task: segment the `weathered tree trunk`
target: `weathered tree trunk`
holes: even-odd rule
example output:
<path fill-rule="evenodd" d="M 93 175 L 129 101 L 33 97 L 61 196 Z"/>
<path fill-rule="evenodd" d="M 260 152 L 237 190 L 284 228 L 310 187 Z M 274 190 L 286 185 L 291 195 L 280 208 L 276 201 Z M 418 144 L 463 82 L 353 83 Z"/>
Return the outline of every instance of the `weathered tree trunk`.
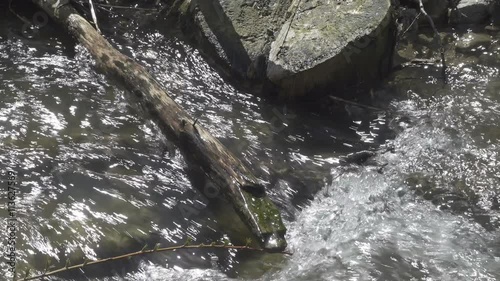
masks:
<path fill-rule="evenodd" d="M 97 63 L 97 66 L 107 74 L 120 79 L 130 91 L 141 98 L 150 112 L 158 119 L 164 132 L 178 144 L 183 155 L 188 159 L 188 163 L 201 168 L 212 182 L 219 187 L 221 192 L 232 204 L 238 214 L 260 241 L 264 248 L 273 251 L 284 249 L 287 245 L 284 236 L 286 229 L 282 222 L 280 214 L 276 207 L 265 194 L 264 189 L 250 170 L 224 146 L 206 130 L 199 125 L 166 93 L 145 68 L 114 48 L 69 4 L 57 7 L 55 3 L 67 1 L 51 0 L 31 0 L 62 25 L 84 46 L 90 51 Z"/>

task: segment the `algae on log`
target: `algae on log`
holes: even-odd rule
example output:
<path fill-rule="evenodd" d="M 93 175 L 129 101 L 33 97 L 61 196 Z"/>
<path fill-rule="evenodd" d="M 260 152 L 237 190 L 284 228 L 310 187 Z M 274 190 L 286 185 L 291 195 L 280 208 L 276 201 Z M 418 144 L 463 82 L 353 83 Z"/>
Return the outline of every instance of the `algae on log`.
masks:
<path fill-rule="evenodd" d="M 280 251 L 286 247 L 285 235 L 286 229 L 277 208 L 265 194 L 264 188 L 246 166 L 207 131 L 199 125 L 166 93 L 145 68 L 114 48 L 69 4 L 58 6 L 59 0 L 31 0 L 55 20 L 64 26 L 83 46 L 87 48 L 97 62 L 97 66 L 107 74 L 120 79 L 132 93 L 141 98 L 149 111 L 158 119 L 160 126 L 167 136 L 177 143 L 181 151 L 188 161 L 189 165 L 200 168 L 214 184 L 218 186 L 226 199 L 231 202 L 235 210 L 257 238 L 262 246 L 269 251 Z"/>

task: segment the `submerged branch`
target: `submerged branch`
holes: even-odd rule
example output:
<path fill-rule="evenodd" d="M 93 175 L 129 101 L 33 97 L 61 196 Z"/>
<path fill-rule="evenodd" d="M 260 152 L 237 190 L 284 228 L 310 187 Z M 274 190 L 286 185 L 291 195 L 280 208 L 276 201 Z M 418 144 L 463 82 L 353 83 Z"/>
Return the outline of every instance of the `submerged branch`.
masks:
<path fill-rule="evenodd" d="M 380 108 L 376 107 L 362 104 L 355 102 L 347 100 L 337 97 L 330 95 L 329 98 L 333 100 L 338 101 L 349 104 L 357 106 L 363 108 L 375 111 L 383 111 L 385 112 L 387 110 Z"/>
<path fill-rule="evenodd" d="M 133 10 L 150 11 L 154 11 L 158 12 L 160 10 L 156 8 L 146 8 L 136 7 L 122 6 L 106 4 L 96 3 L 95 5 L 99 7 L 113 8 L 118 9 L 129 9 Z"/>

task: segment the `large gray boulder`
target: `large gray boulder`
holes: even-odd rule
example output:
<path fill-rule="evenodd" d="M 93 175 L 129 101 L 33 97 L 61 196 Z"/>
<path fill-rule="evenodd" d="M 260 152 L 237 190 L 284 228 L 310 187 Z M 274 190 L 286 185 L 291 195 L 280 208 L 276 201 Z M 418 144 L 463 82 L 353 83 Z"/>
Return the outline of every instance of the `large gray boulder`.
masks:
<path fill-rule="evenodd" d="M 314 92 L 322 92 L 360 82 L 367 82 L 378 79 L 388 68 L 393 47 L 391 27 L 391 9 L 390 0 L 176 0 L 177 6 L 182 7 L 181 18 L 184 33 L 193 39 L 201 50 L 219 65 L 247 81 L 270 82 L 278 88 L 285 96 L 301 96 Z"/>
<path fill-rule="evenodd" d="M 318 91 L 323 92 L 358 82 L 380 79 L 389 64 L 389 58 L 392 52 L 392 46 L 389 34 L 390 18 L 390 0 L 313 1 L 295 0 L 292 6 L 296 12 L 285 22 L 271 47 L 267 65 L 267 77 L 284 91 L 287 96 L 302 95 Z"/>

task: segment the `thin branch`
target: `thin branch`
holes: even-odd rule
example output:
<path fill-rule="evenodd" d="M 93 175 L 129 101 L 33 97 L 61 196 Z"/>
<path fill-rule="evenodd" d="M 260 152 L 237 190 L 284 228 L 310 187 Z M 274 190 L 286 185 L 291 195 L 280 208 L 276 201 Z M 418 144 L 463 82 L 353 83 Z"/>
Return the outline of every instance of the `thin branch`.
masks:
<path fill-rule="evenodd" d="M 96 6 L 112 8 L 121 9 L 130 9 L 146 11 L 158 11 L 158 9 L 152 8 L 145 8 L 135 7 L 121 6 L 105 4 L 96 4 Z"/>
<path fill-rule="evenodd" d="M 159 243 L 152 249 L 146 251 L 146 246 L 142 249 L 138 251 L 118 256 L 102 259 L 92 261 L 84 260 L 84 262 L 80 264 L 69 266 L 69 260 L 67 261 L 66 266 L 49 272 L 45 272 L 41 274 L 32 277 L 27 276 L 17 280 L 34 280 L 64 272 L 76 269 L 81 269 L 86 266 L 124 259 L 130 257 L 143 255 L 150 254 L 158 252 L 173 251 L 181 249 L 192 249 L 209 248 L 214 249 L 218 248 L 223 249 L 229 249 L 248 250 L 262 252 L 267 252 L 264 250 L 259 248 L 255 248 L 248 246 L 238 246 L 222 244 L 214 244 L 216 243 L 208 244 L 190 245 L 186 244 L 180 246 L 176 246 L 161 248 L 158 247 Z M 283 251 L 284 252 L 277 252 L 286 255 L 292 255 L 292 253 Z"/>
<path fill-rule="evenodd" d="M 404 36 L 410 29 L 413 25 L 418 19 L 422 13 L 421 11 L 420 11 L 417 16 L 416 16 L 408 27 L 401 35 L 402 36 Z"/>
<path fill-rule="evenodd" d="M 338 97 L 332 96 L 330 94 L 329 98 L 333 100 L 338 101 L 349 104 L 372 110 L 377 111 L 383 111 L 385 112 L 387 110 L 380 108 L 371 106 L 362 104 L 355 102 L 343 99 Z"/>
<path fill-rule="evenodd" d="M 438 42 L 440 50 L 442 65 L 442 73 L 445 84 L 447 81 L 446 72 L 445 51 L 441 38 L 436 28 L 433 20 L 431 16 L 425 11 L 424 6 L 422 0 L 419 0 L 419 5 L 421 13 L 425 15 L 427 18 L 433 30 Z"/>
<path fill-rule="evenodd" d="M 290 20 L 290 23 L 288 27 L 283 40 L 283 44 L 285 44 L 287 36 L 292 25 L 293 21 L 294 20 L 297 13 L 300 7 L 301 3 L 302 0 L 298 0 L 296 9 L 295 10 Z M 281 45 L 280 48 L 281 50 Z"/>
<path fill-rule="evenodd" d="M 99 28 L 97 20 L 96 15 L 94 8 L 93 1 L 91 0 L 89 0 L 90 9 L 91 11 L 91 15 L 95 25 L 96 29 L 99 34 L 101 34 L 101 32 Z"/>
<path fill-rule="evenodd" d="M 440 61 L 437 59 L 421 59 L 415 58 L 408 62 L 402 64 L 403 67 L 406 67 L 412 65 L 430 65 L 434 66 Z"/>

